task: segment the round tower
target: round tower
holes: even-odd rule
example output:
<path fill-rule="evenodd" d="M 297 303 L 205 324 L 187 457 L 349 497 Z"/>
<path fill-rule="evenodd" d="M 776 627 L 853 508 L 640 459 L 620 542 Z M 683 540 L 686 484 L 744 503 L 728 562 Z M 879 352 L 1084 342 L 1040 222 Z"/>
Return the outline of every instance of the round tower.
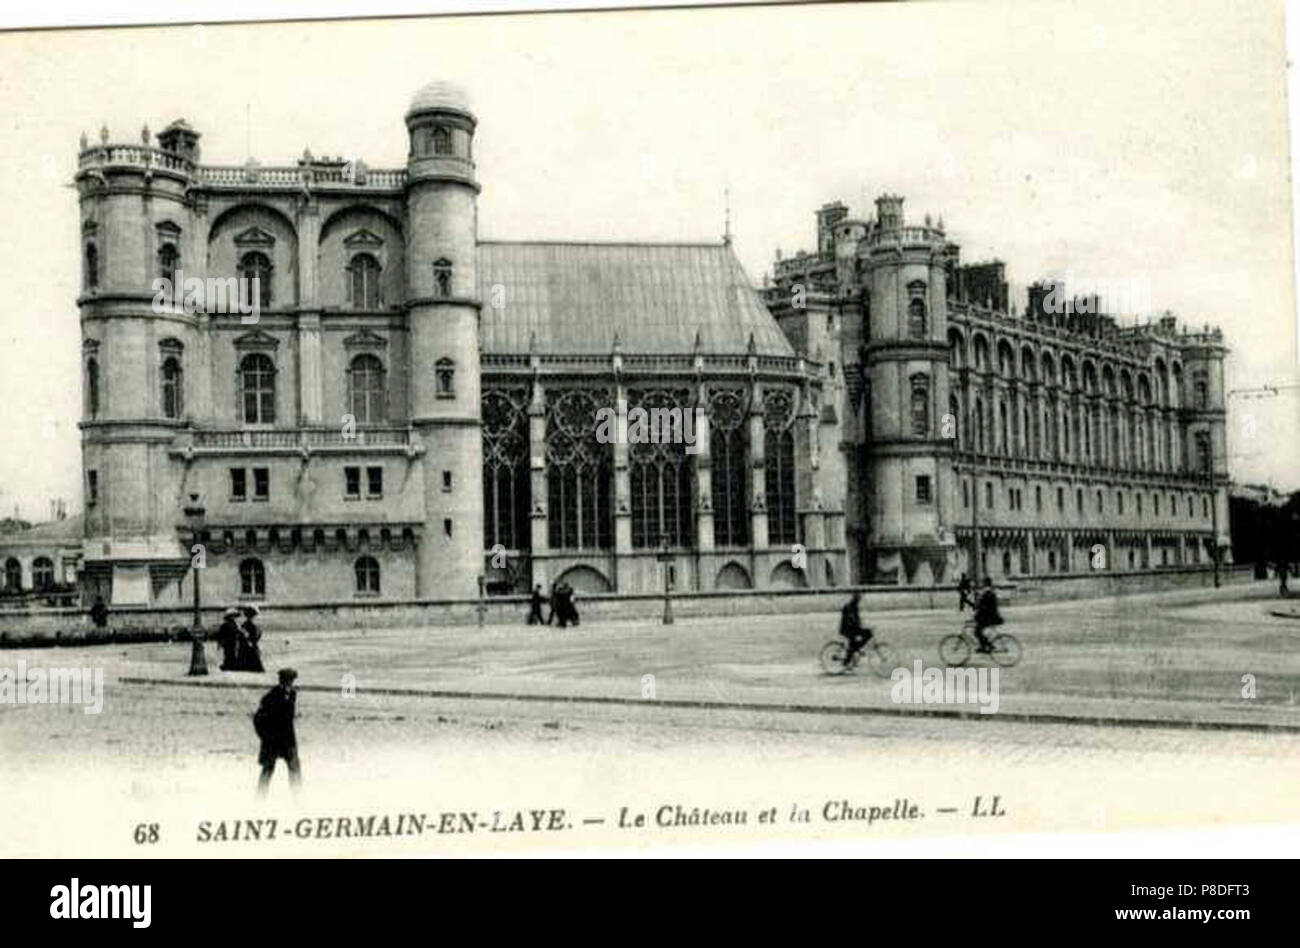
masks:
<path fill-rule="evenodd" d="M 871 396 L 871 474 L 873 482 L 869 556 L 875 564 L 868 577 L 913 584 L 944 581 L 951 569 L 954 550 L 953 521 L 955 488 L 952 467 L 952 442 L 944 424 L 949 394 L 945 257 L 946 239 L 938 227 L 904 225 L 901 196 L 885 195 L 877 200 L 877 217 L 865 259 L 869 297 L 865 329 L 866 371 Z"/>
<path fill-rule="evenodd" d="M 482 520 L 482 480 L 478 322 L 476 203 L 479 186 L 475 179 L 472 146 L 476 122 L 463 91 L 448 83 L 434 82 L 417 91 L 405 116 L 409 137 L 406 207 L 407 314 L 410 336 L 410 414 L 416 437 L 422 441 L 426 523 L 418 554 L 417 595 L 428 598 L 467 598 L 478 594 L 477 578 L 483 571 Z"/>
<path fill-rule="evenodd" d="M 177 534 L 179 476 L 166 450 L 187 419 L 186 362 L 193 362 L 202 313 L 186 313 L 168 297 L 159 303 L 155 279 L 176 276 L 196 257 L 193 220 L 185 195 L 198 156 L 198 133 L 179 123 L 158 136 L 160 147 L 152 146 L 147 126 L 135 142 L 112 143 L 105 127 L 94 145 L 82 137 L 75 182 L 79 197 L 81 282 L 78 300 L 82 333 L 82 445 L 86 586 L 112 603 L 141 604 L 165 601 L 179 594 L 174 582 L 183 575 L 188 561 Z"/>

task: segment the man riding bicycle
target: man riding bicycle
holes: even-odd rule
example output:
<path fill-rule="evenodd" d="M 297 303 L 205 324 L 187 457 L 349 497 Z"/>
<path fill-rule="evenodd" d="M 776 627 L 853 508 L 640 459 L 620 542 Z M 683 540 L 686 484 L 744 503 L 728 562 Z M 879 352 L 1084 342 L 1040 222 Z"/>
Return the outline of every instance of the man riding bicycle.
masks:
<path fill-rule="evenodd" d="M 872 637 L 873 633 L 870 628 L 864 628 L 861 623 L 860 608 L 861 592 L 854 592 L 850 600 L 842 609 L 839 634 L 848 640 L 848 648 L 843 662 L 846 667 L 851 665 L 856 656 Z"/>
<path fill-rule="evenodd" d="M 1003 624 L 1003 620 L 998 609 L 998 602 L 991 578 L 985 577 L 983 584 L 983 589 L 975 606 L 974 619 L 974 626 L 975 634 L 979 642 L 979 651 L 986 653 L 992 651 L 992 644 L 983 632 L 985 628 Z"/>

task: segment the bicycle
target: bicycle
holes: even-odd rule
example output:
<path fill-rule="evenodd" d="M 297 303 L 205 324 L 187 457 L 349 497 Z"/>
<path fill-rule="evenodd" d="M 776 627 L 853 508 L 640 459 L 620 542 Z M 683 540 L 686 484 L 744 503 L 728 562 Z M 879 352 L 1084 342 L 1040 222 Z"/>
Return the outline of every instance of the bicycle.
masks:
<path fill-rule="evenodd" d="M 848 649 L 848 641 L 840 638 L 827 642 L 820 652 L 821 665 L 827 674 L 838 675 L 851 673 L 866 655 L 868 669 L 879 678 L 889 678 L 897 664 L 896 652 L 892 647 L 873 636 L 871 640 L 855 653 L 851 662 L 846 664 L 845 659 Z"/>
<path fill-rule="evenodd" d="M 942 662 L 949 667 L 963 667 L 979 649 L 974 621 L 968 620 L 963 623 L 961 632 L 944 637 L 939 644 L 939 652 Z M 1022 648 L 1015 636 L 1009 633 L 998 633 L 988 637 L 990 645 L 988 653 L 995 663 L 1002 667 L 1012 667 L 1020 661 L 1022 656 Z"/>

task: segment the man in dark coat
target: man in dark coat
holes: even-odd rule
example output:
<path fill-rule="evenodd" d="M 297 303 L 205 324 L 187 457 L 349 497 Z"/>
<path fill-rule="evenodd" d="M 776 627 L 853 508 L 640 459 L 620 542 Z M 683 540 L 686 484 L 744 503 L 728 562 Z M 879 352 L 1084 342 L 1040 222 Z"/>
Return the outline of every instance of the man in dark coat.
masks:
<path fill-rule="evenodd" d="M 239 644 L 242 634 L 237 624 L 238 610 L 234 608 L 229 608 L 224 612 L 221 624 L 214 637 L 222 651 L 223 658 L 219 667 L 223 670 L 239 670 Z"/>
<path fill-rule="evenodd" d="M 290 785 L 296 791 L 302 780 L 294 726 L 297 688 L 293 685 L 298 673 L 290 667 L 278 671 L 279 683 L 264 695 L 254 716 L 254 726 L 261 742 L 259 761 L 262 768 L 258 784 L 259 796 L 267 792 L 277 759 L 284 758 L 288 769 Z"/>
<path fill-rule="evenodd" d="M 848 640 L 848 648 L 843 662 L 846 667 L 851 665 L 856 655 L 870 640 L 873 634 L 871 629 L 862 627 L 860 609 L 861 592 L 855 591 L 847 604 L 842 608 L 839 634 Z"/>
<path fill-rule="evenodd" d="M 94 624 L 98 628 L 105 628 L 108 616 L 108 610 L 106 605 L 102 596 L 96 596 L 94 601 L 90 610 L 90 616 Z"/>
<path fill-rule="evenodd" d="M 549 624 L 550 619 L 542 615 L 542 606 L 548 602 L 548 598 L 543 595 L 541 584 L 536 584 L 532 591 L 530 602 L 530 612 L 527 619 L 527 624 Z"/>
<path fill-rule="evenodd" d="M 552 596 L 552 612 L 551 616 L 557 623 L 560 628 L 565 628 L 570 620 L 570 590 L 567 583 L 561 582 L 555 586 Z"/>
<path fill-rule="evenodd" d="M 959 612 L 968 607 L 974 608 L 975 604 L 972 597 L 973 589 L 973 584 L 968 574 L 963 572 L 960 577 L 957 589 L 959 594 Z"/>
<path fill-rule="evenodd" d="M 992 648 L 991 643 L 984 633 L 984 629 L 993 626 L 1001 625 L 1003 621 L 998 608 L 998 602 L 991 578 L 986 577 L 984 581 L 984 588 L 976 605 L 974 618 L 975 626 L 975 632 L 980 644 L 979 651 L 988 653 Z"/>

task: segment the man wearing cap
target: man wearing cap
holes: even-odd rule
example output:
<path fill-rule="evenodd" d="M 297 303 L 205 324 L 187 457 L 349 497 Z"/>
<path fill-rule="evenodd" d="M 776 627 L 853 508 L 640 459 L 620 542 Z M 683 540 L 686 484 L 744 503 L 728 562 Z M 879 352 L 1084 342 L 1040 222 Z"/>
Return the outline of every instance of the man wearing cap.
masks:
<path fill-rule="evenodd" d="M 279 683 L 264 695 L 254 716 L 254 727 L 261 741 L 259 760 L 262 768 L 258 785 L 258 794 L 263 796 L 267 792 L 277 758 L 284 758 L 288 769 L 290 785 L 296 791 L 300 783 L 301 775 L 294 726 L 297 690 L 294 684 L 298 674 L 293 668 L 285 668 L 278 671 Z"/>

